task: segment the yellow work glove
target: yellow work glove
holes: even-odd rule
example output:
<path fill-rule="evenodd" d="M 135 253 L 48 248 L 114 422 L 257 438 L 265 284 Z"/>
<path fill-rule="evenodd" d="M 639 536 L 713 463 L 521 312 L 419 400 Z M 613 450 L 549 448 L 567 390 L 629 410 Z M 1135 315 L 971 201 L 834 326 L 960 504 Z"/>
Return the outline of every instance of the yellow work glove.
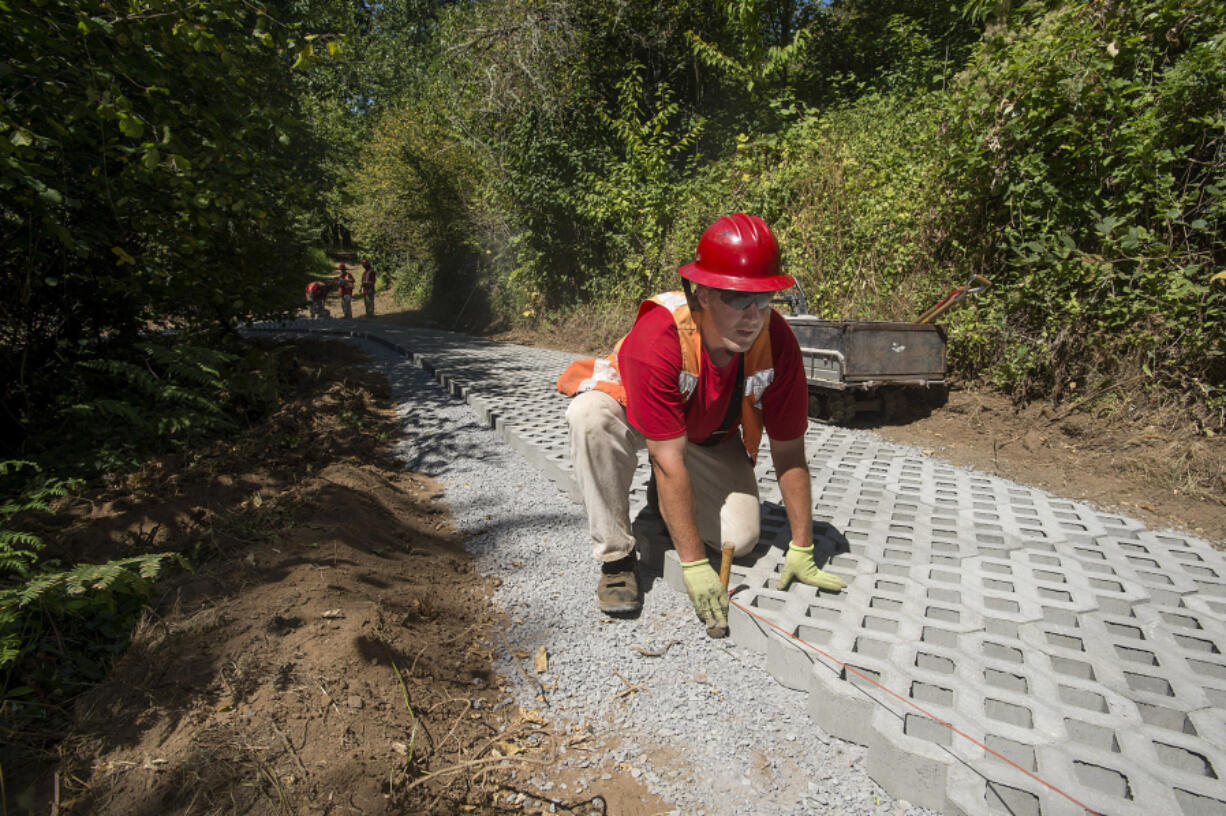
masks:
<path fill-rule="evenodd" d="M 729 604 L 728 597 L 717 574 L 706 559 L 680 563 L 687 592 L 697 614 L 709 631 L 719 627 L 726 629 Z"/>
<path fill-rule="evenodd" d="M 847 585 L 842 579 L 818 568 L 814 562 L 812 545 L 802 548 L 789 541 L 789 548 L 778 586 L 779 590 L 786 590 L 793 580 L 797 580 L 804 584 L 831 591 L 843 590 Z"/>

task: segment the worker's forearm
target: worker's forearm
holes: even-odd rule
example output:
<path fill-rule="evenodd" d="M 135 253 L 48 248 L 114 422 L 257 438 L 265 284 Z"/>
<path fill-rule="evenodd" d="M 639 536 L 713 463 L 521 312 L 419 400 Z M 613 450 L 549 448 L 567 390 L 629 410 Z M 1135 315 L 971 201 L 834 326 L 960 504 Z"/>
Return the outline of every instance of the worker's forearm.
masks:
<path fill-rule="evenodd" d="M 809 546 L 812 536 L 812 505 L 810 475 L 802 436 L 795 439 L 777 443 L 772 439 L 771 447 L 773 460 L 794 544 L 798 546 Z"/>
<path fill-rule="evenodd" d="M 810 475 L 806 466 L 794 466 L 779 473 L 778 481 L 794 544 L 798 546 L 808 546 L 812 540 L 812 508 Z"/>
<path fill-rule="evenodd" d="M 688 472 L 682 463 L 673 462 L 663 465 L 653 460 L 653 470 L 656 480 L 660 510 L 679 558 L 683 563 L 698 560 L 705 557 L 705 549 L 701 539 L 695 517 L 692 485 Z"/>

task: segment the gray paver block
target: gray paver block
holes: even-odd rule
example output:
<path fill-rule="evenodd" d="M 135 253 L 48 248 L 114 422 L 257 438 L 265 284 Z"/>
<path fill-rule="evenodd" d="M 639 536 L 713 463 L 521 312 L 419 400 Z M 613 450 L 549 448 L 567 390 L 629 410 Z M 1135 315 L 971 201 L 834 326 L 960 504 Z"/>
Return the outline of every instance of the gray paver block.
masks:
<path fill-rule="evenodd" d="M 750 557 L 734 563 L 731 634 L 738 645 L 766 653 L 768 671 L 782 684 L 807 691 L 809 714 L 826 732 L 868 746 L 868 773 L 894 795 L 953 814 L 1005 813 L 1056 816 L 1083 812 L 1073 800 L 1111 816 L 1226 816 L 1226 554 L 1182 533 L 1148 530 L 1139 522 L 985 474 L 946 465 L 865 434 L 816 424 L 806 433 L 813 483 L 814 542 L 821 561 L 848 581 L 847 591 L 833 594 L 794 584 L 786 593 L 776 589 L 788 535 L 766 444 L 756 467 L 763 504 L 762 542 Z M 551 383 L 575 355 L 497 344 L 436 330 L 369 328 L 359 321 L 297 322 L 288 328 L 375 339 L 423 368 L 571 496 L 577 498 L 565 443 L 565 399 L 554 393 Z M 646 467 L 636 476 L 630 504 L 642 560 L 677 591 L 684 591 L 678 562 L 659 517 L 643 513 Z"/>

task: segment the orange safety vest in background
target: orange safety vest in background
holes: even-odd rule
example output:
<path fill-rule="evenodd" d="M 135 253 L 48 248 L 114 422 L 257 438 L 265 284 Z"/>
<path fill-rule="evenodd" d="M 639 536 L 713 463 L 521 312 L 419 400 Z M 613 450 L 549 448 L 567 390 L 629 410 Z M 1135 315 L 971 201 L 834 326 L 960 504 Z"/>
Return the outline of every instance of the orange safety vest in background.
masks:
<path fill-rule="evenodd" d="M 763 431 L 761 397 L 775 377 L 770 342 L 770 322 L 769 315 L 758 337 L 744 356 L 744 389 L 740 421 L 743 441 L 748 454 L 755 462 Z M 666 292 L 641 303 L 636 318 L 636 323 L 650 310 L 659 306 L 669 310 L 678 329 L 683 366 L 678 375 L 678 391 L 688 400 L 697 389 L 702 348 L 701 333 L 692 316 L 684 292 Z M 612 354 L 603 359 L 584 359 L 573 361 L 557 380 L 556 389 L 569 397 L 595 388 L 609 394 L 624 406 L 626 402 L 625 389 L 621 379 L 617 356 L 624 338 L 616 344 Z"/>

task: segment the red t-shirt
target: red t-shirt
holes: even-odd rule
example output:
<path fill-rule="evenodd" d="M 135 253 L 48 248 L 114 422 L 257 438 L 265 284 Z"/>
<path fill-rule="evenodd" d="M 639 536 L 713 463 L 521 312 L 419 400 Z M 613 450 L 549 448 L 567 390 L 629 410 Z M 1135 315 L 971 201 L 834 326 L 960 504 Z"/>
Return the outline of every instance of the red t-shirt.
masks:
<path fill-rule="evenodd" d="M 325 297 L 327 292 L 327 287 L 324 283 L 316 281 L 309 284 L 306 288 L 307 296 L 313 299 L 321 299 Z"/>
<path fill-rule="evenodd" d="M 351 296 L 355 282 L 353 275 L 346 271 L 340 273 L 337 280 L 340 296 Z"/>
<path fill-rule="evenodd" d="M 362 292 L 374 292 L 375 282 L 375 273 L 372 267 L 365 267 L 362 279 Z"/>
<path fill-rule="evenodd" d="M 685 434 L 692 442 L 703 442 L 718 429 L 727 412 L 729 399 L 737 377 L 739 354 L 724 368 L 716 368 L 703 348 L 701 355 L 698 387 L 687 402 L 678 388 L 678 375 L 683 368 L 678 330 L 670 312 L 659 306 L 645 314 L 634 326 L 619 349 L 618 363 L 627 398 L 627 417 L 630 424 L 650 439 L 671 439 Z M 807 428 L 808 389 L 797 339 L 784 318 L 772 309 L 768 325 L 775 374 L 761 401 L 765 431 L 770 438 L 785 441 L 800 437 Z"/>

